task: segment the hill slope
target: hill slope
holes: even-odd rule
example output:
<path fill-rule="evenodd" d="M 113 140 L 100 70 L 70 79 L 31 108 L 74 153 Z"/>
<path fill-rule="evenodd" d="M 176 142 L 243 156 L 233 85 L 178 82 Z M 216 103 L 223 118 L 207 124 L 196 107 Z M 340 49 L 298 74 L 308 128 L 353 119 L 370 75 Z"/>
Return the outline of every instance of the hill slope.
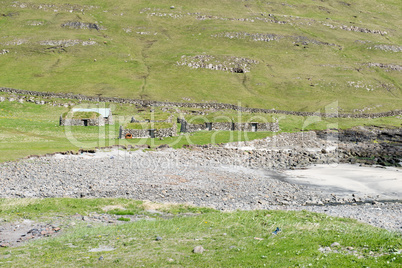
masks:
<path fill-rule="evenodd" d="M 377 112 L 401 108 L 402 94 L 402 36 L 400 26 L 402 22 L 402 8 L 398 0 L 349 1 L 255 1 L 201 1 L 106 1 L 49 1 L 33 0 L 28 2 L 0 1 L 0 86 L 30 90 L 79 93 L 83 94 L 160 100 L 201 102 L 208 101 L 224 102 L 271 109 L 315 111 L 337 101 L 341 112 Z"/>

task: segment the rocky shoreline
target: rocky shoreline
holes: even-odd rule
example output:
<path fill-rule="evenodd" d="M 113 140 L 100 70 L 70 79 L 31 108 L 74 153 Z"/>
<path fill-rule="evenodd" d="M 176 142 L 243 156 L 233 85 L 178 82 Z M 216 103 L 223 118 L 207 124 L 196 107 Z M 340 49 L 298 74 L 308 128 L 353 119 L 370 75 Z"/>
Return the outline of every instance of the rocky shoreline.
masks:
<path fill-rule="evenodd" d="M 117 149 L 94 153 L 89 152 L 76 155 L 58 155 L 26 159 L 14 162 L 0 164 L 0 198 L 17 198 L 72 197 L 77 198 L 116 197 L 129 198 L 164 203 L 185 203 L 194 205 L 211 207 L 222 210 L 280 209 L 307 210 L 326 213 L 331 215 L 356 218 L 379 227 L 396 230 L 402 230 L 402 205 L 401 201 L 383 202 L 382 196 L 360 195 L 353 193 L 338 194 L 326 192 L 314 187 L 288 182 L 281 170 L 302 168 L 314 164 L 329 164 L 347 162 L 359 155 L 370 154 L 369 161 L 390 156 L 397 166 L 400 157 L 401 129 L 387 131 L 389 137 L 382 131 L 364 129 L 368 134 L 358 136 L 361 141 L 348 141 L 349 134 L 334 140 L 334 134 L 309 132 L 299 133 L 284 133 L 262 140 L 218 145 L 198 146 L 175 150 L 162 146 L 153 151 L 131 150 Z M 375 144 L 369 141 L 375 136 Z"/>

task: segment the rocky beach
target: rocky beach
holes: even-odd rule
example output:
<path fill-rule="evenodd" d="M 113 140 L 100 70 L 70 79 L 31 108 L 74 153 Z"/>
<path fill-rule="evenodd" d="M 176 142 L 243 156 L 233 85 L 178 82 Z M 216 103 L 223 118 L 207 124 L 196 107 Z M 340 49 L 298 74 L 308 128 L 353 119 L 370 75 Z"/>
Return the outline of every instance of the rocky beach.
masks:
<path fill-rule="evenodd" d="M 321 133 L 306 132 L 304 133 L 284 133 L 261 140 L 217 145 L 193 146 L 183 149 L 172 149 L 164 145 L 152 151 L 124 147 L 119 147 L 75 154 L 58 154 L 39 157 L 33 157 L 15 162 L 4 163 L 0 165 L 0 197 L 34 198 L 57 197 L 91 198 L 100 197 L 119 197 L 163 203 L 182 203 L 215 208 L 223 211 L 262 209 L 305 210 L 325 213 L 335 216 L 355 218 L 363 222 L 391 230 L 402 230 L 402 198 L 400 168 L 387 168 L 358 163 L 352 155 L 368 153 L 375 155 L 374 158 L 357 158 L 358 162 L 363 160 L 374 161 L 385 159 L 390 161 L 399 157 L 395 152 L 391 156 L 382 154 L 390 151 L 379 143 L 347 141 L 345 137 L 335 139 L 328 134 L 324 140 Z M 353 171 L 354 177 L 347 174 L 348 169 Z M 394 147 L 398 153 L 399 142 Z M 377 138 L 379 134 L 369 132 Z M 385 146 L 391 146 L 388 140 Z M 312 172 L 304 174 L 308 169 Z"/>

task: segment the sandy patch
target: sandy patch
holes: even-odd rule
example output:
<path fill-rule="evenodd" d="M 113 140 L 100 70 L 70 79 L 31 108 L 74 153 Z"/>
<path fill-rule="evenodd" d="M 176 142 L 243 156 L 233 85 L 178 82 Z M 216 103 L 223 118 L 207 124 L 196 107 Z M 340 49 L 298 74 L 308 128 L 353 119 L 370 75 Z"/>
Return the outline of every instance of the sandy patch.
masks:
<path fill-rule="evenodd" d="M 349 194 L 353 193 L 376 196 L 376 195 L 380 195 L 382 199 L 402 199 L 402 169 L 394 168 L 364 167 L 356 165 L 346 164 L 340 164 L 336 165 L 320 165 L 312 166 L 306 169 L 292 170 L 283 171 L 287 178 L 286 181 L 293 183 L 317 187 L 324 191 L 338 194 Z"/>

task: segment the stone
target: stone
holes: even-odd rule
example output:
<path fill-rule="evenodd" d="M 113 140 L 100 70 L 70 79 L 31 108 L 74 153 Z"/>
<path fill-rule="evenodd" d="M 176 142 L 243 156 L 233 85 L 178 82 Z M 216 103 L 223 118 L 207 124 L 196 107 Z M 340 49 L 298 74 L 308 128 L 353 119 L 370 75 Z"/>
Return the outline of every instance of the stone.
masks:
<path fill-rule="evenodd" d="M 331 244 L 331 247 L 338 247 L 341 245 L 337 242 L 335 242 Z"/>
<path fill-rule="evenodd" d="M 201 254 L 206 250 L 201 246 L 200 245 L 193 248 L 193 253 L 200 254 Z"/>
<path fill-rule="evenodd" d="M 323 247 L 325 248 L 321 247 L 317 250 L 323 253 L 327 253 L 332 251 L 333 250 L 329 247 Z"/>
<path fill-rule="evenodd" d="M 10 245 L 10 244 L 6 242 L 2 242 L 1 244 L 0 242 L 0 247 L 9 247 Z"/>
<path fill-rule="evenodd" d="M 160 236 L 156 236 L 155 240 L 157 241 L 161 241 L 163 238 Z"/>

